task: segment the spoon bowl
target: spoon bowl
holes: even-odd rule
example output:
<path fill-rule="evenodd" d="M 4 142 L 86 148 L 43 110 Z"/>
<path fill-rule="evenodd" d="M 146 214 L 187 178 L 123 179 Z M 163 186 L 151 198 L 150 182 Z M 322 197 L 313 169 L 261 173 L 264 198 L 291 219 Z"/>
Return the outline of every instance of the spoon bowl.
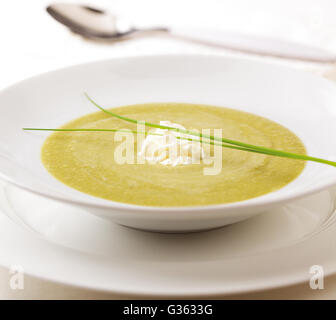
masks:
<path fill-rule="evenodd" d="M 154 27 L 146 29 L 140 29 L 136 28 L 128 21 L 103 10 L 84 5 L 62 4 L 58 4 L 54 5 L 51 5 L 46 8 L 47 12 L 56 20 L 69 28 L 73 32 L 86 38 L 98 40 L 121 40 L 143 32 L 168 32 L 168 29 L 163 27 Z"/>

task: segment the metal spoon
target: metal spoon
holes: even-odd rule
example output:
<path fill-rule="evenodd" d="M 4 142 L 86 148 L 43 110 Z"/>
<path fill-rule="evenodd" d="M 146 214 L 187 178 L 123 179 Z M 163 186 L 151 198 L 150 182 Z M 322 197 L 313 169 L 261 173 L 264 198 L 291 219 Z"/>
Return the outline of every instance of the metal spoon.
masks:
<path fill-rule="evenodd" d="M 63 3 L 57 3 L 47 7 L 47 12 L 59 22 L 66 26 L 74 32 L 86 38 L 97 40 L 109 40 L 118 41 L 140 35 L 158 32 L 176 37 L 185 40 L 200 43 L 205 45 L 248 53 L 291 59 L 303 60 L 307 61 L 325 63 L 331 63 L 336 62 L 336 55 L 320 48 L 278 39 L 239 34 L 213 30 L 196 30 L 190 29 L 186 30 L 163 27 L 156 27 L 144 29 L 140 29 L 133 26 L 125 20 L 121 19 L 110 13 L 96 8 L 83 5 Z"/>
<path fill-rule="evenodd" d="M 108 40 L 122 40 L 122 38 L 128 38 L 136 33 L 147 32 L 167 32 L 168 28 L 159 27 L 155 27 L 141 30 L 134 27 L 128 22 L 117 17 L 105 11 L 99 9 L 84 5 L 68 4 L 64 3 L 52 4 L 46 8 L 47 12 L 56 20 L 69 28 L 75 33 L 87 38 L 99 40 L 101 39 Z"/>

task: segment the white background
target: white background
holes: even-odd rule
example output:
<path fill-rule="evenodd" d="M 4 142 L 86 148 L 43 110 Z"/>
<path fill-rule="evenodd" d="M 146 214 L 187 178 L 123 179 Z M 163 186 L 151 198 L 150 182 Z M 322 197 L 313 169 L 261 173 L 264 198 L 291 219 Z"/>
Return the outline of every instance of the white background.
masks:
<path fill-rule="evenodd" d="M 108 0 L 94 1 L 84 3 L 108 9 L 132 21 L 138 26 L 148 26 L 152 25 L 206 27 L 280 38 L 318 46 L 336 52 L 336 1 L 332 0 L 177 0 Z M 92 43 L 74 35 L 54 20 L 45 12 L 45 8 L 51 1 L 41 0 L 0 0 L 0 89 L 20 80 L 39 73 L 81 62 L 124 56 L 163 53 L 214 53 L 228 55 L 232 53 L 217 49 L 209 48 L 165 38 L 144 38 L 112 44 Z M 25 292 L 13 292 L 6 287 L 9 276 L 7 269 L 0 269 L 0 299 L 11 298 L 65 298 L 106 297 L 102 295 L 95 296 L 91 293 L 61 286 L 55 286 L 43 281 L 27 278 Z M 308 284 L 265 294 L 248 295 L 249 298 L 319 298 L 336 297 L 332 287 L 336 288 L 336 279 L 327 283 L 330 287 L 320 292 L 312 292 Z M 324 70 L 332 67 L 290 63 L 295 67 Z"/>
<path fill-rule="evenodd" d="M 205 27 L 283 38 L 316 45 L 336 51 L 336 1 L 331 0 L 177 0 L 90 0 L 92 5 L 108 9 L 122 17 L 126 18 L 138 26 L 148 26 L 155 25 Z M 201 52 L 225 53 L 221 50 L 205 48 L 199 45 L 193 45 L 174 40 L 163 38 L 145 38 L 120 43 L 108 44 L 97 44 L 85 41 L 69 32 L 45 12 L 45 7 L 51 2 L 47 0 L 0 0 L 0 88 L 9 84 L 38 73 L 80 62 L 102 59 L 118 56 L 158 53 Z M 91 4 L 85 0 L 81 3 Z"/>

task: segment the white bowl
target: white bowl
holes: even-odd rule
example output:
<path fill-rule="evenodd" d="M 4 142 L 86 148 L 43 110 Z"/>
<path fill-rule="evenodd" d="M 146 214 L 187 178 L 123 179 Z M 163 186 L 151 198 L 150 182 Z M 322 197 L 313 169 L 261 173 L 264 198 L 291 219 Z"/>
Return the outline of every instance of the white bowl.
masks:
<path fill-rule="evenodd" d="M 154 231 L 179 232 L 203 230 L 222 226 L 240 221 L 284 203 L 327 188 L 336 183 L 336 168 L 316 163 L 308 163 L 302 174 L 295 180 L 280 190 L 249 200 L 228 204 L 198 207 L 182 207 L 166 208 L 137 206 L 100 199 L 67 187 L 49 174 L 40 162 L 40 148 L 47 134 L 39 132 L 28 133 L 21 131 L 21 127 L 57 127 L 72 119 L 96 111 L 83 95 L 84 90 L 104 106 L 110 107 L 131 104 L 150 102 L 178 102 L 201 103 L 235 108 L 269 118 L 287 127 L 299 136 L 305 145 L 309 154 L 330 159 L 335 159 L 336 143 L 336 87 L 331 82 L 304 72 L 272 64 L 214 56 L 184 55 L 173 56 L 151 56 L 108 60 L 76 66 L 48 73 L 26 80 L 8 88 L 0 93 L 1 116 L 0 121 L 0 177 L 22 188 L 41 195 L 81 207 L 94 214 L 126 226 Z"/>

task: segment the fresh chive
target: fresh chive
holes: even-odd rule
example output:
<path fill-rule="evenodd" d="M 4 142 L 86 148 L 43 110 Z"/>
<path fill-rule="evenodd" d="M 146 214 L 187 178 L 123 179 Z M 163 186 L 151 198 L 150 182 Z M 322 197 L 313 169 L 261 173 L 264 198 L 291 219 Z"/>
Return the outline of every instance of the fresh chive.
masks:
<path fill-rule="evenodd" d="M 27 131 L 40 131 L 73 132 L 127 132 L 137 134 L 153 135 L 158 136 L 164 136 L 163 134 L 151 132 L 140 132 L 135 130 L 121 129 L 108 129 L 88 128 L 90 129 L 84 128 L 30 128 L 22 128 L 22 130 Z M 217 143 L 210 141 L 199 140 L 183 137 L 181 137 L 177 136 L 176 138 L 181 140 L 185 140 L 197 142 L 200 142 L 212 145 L 224 147 L 233 149 L 238 150 L 254 152 L 265 154 L 266 153 L 256 151 L 241 147 L 236 146 Z"/>
<path fill-rule="evenodd" d="M 289 152 L 250 144 L 230 139 L 213 136 L 187 130 L 174 128 L 167 126 L 145 122 L 144 121 L 144 125 L 150 127 L 165 129 L 182 133 L 212 140 L 219 141 L 226 144 L 240 146 L 246 149 L 238 149 L 242 150 L 260 153 L 276 156 L 300 160 L 304 160 L 316 162 L 334 166 L 336 167 L 336 162 L 320 158 Z M 104 112 L 116 118 L 129 122 L 137 124 L 138 122 L 137 120 L 116 114 L 110 111 L 105 109 L 99 105 L 86 93 L 84 93 L 87 98 L 91 103 Z"/>
<path fill-rule="evenodd" d="M 163 125 L 155 124 L 147 122 L 143 122 L 144 125 L 150 127 L 164 129 L 199 137 L 201 140 L 196 140 L 183 137 L 177 137 L 178 139 L 195 141 L 237 150 L 257 153 L 262 154 L 293 159 L 311 161 L 330 165 L 336 167 L 336 162 L 320 158 L 274 149 L 250 144 L 230 139 L 217 137 L 183 129 L 175 128 Z M 89 131 L 104 132 L 129 132 L 137 134 L 142 132 L 133 130 L 113 129 L 92 129 L 94 128 L 87 129 L 83 128 L 73 129 L 58 128 L 60 129 L 44 128 L 22 128 L 26 131 L 67 131 L 71 132 L 78 131 L 84 131 L 91 132 Z M 138 120 L 133 119 L 117 114 L 105 109 L 99 105 L 86 93 L 84 94 L 90 102 L 105 113 L 117 118 L 131 123 L 138 124 Z M 161 136 L 163 134 L 147 132 L 143 132 L 146 135 L 156 135 Z M 204 138 L 210 140 L 205 142 Z"/>
<path fill-rule="evenodd" d="M 116 131 L 127 132 L 136 133 L 138 132 L 133 130 L 115 129 L 107 129 L 89 128 L 73 128 L 75 129 L 67 128 L 26 128 L 22 128 L 22 130 L 27 131 L 66 131 L 64 132 L 82 131 L 86 132 L 90 131 L 99 132 L 99 131 L 104 132 L 118 132 Z"/>

